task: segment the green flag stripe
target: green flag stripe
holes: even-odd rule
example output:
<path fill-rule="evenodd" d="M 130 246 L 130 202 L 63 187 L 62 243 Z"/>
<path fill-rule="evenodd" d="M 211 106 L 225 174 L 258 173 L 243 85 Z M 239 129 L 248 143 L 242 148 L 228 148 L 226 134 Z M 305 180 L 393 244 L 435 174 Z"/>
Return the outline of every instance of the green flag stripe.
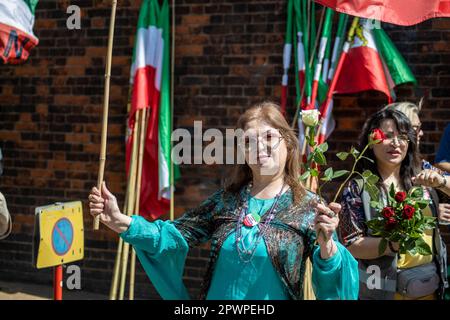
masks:
<path fill-rule="evenodd" d="M 417 84 L 417 81 L 414 76 L 412 72 L 404 59 L 393 43 L 390 39 L 386 34 L 382 28 L 372 29 L 375 40 L 377 48 L 382 57 L 382 58 L 388 69 L 394 83 L 397 85 L 404 83 L 412 83 Z"/>

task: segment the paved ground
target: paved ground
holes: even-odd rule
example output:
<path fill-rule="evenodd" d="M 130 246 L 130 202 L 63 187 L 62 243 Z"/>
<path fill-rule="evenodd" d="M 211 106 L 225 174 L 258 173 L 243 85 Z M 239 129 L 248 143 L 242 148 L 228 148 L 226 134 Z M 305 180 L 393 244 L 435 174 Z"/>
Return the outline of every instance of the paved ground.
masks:
<path fill-rule="evenodd" d="M 53 299 L 53 288 L 50 286 L 22 283 L 0 281 L 0 300 L 46 300 Z M 82 291 L 84 290 L 64 290 L 63 295 L 63 300 L 107 300 L 109 296 Z"/>

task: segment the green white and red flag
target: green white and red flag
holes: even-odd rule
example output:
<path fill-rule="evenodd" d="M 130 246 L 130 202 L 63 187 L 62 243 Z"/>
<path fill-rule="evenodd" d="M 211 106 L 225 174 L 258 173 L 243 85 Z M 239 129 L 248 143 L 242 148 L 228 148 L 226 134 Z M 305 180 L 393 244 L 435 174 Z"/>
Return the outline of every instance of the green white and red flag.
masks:
<path fill-rule="evenodd" d="M 28 59 L 30 52 L 39 42 L 38 38 L 33 34 L 33 29 L 35 18 L 35 10 L 38 0 L 0 0 L 0 62 L 7 64 L 19 64 L 24 62 Z"/>
<path fill-rule="evenodd" d="M 148 108 L 148 120 L 143 160 L 140 202 L 140 215 L 155 219 L 168 212 L 170 207 L 171 169 L 171 134 L 172 130 L 170 96 L 170 62 L 169 29 L 169 8 L 166 0 L 160 8 L 157 0 L 144 0 L 141 6 L 131 70 L 132 97 L 128 124 L 129 130 L 126 149 L 127 170 L 129 169 L 132 147 L 134 138 L 132 134 L 135 123 L 135 115 L 138 109 Z M 179 168 L 175 168 L 176 174 Z"/>
<path fill-rule="evenodd" d="M 387 97 L 389 102 L 395 100 L 395 96 L 392 89 L 397 85 L 410 82 L 415 83 L 416 81 L 409 68 L 393 44 L 384 32 L 376 31 L 371 22 L 365 19 L 361 19 L 356 29 L 354 40 L 350 47 L 342 67 L 342 71 L 339 75 L 334 93 L 354 93 L 369 90 L 375 90 L 383 92 Z M 392 78 L 392 74 L 400 73 L 404 76 Z M 389 63 L 384 62 L 389 60 Z"/>
<path fill-rule="evenodd" d="M 446 0 L 358 0 L 314 0 L 315 2 L 331 8 L 336 11 L 354 16 L 382 21 L 394 24 L 408 26 L 417 24 L 428 19 L 440 17 L 450 17 L 450 1 Z"/>
<path fill-rule="evenodd" d="M 318 52 L 317 56 L 316 63 L 312 85 L 312 90 L 311 101 L 308 107 L 310 109 L 316 108 L 316 99 L 318 91 L 319 82 L 321 78 L 322 74 L 322 67 L 326 51 L 327 46 L 330 40 L 331 31 L 333 15 L 334 15 L 334 11 L 328 8 L 326 10 L 322 33 Z"/>

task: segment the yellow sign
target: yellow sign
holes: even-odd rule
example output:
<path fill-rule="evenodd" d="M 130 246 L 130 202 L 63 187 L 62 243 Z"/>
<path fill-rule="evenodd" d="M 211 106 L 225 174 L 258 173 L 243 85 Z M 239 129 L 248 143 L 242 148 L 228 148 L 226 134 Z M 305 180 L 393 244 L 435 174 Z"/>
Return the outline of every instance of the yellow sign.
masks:
<path fill-rule="evenodd" d="M 35 225 L 34 252 L 33 257 L 35 265 L 38 269 L 60 265 L 80 260 L 84 258 L 84 236 L 82 206 L 81 200 L 73 202 L 61 203 L 36 208 L 35 215 Z"/>

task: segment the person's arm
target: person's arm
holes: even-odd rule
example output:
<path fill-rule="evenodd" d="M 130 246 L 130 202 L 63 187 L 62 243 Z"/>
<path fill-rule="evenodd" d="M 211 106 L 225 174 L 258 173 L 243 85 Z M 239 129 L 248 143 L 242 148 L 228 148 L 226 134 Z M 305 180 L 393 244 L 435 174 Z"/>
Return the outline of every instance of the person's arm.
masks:
<path fill-rule="evenodd" d="M 381 241 L 381 238 L 365 236 L 366 237 L 361 237 L 356 240 L 350 245 L 347 248 L 355 258 L 360 259 L 365 259 L 369 260 L 371 259 L 375 259 L 381 256 L 391 254 L 397 252 L 399 248 L 399 243 L 391 242 L 392 250 L 388 244 L 385 251 L 382 255 L 379 254 L 379 245 Z"/>
<path fill-rule="evenodd" d="M 448 126 L 445 129 L 444 134 L 442 135 L 440 143 L 439 148 L 436 154 L 434 167 L 435 166 L 440 169 L 449 173 L 450 173 L 450 125 L 446 125 Z"/>
<path fill-rule="evenodd" d="M 6 200 L 2 193 L 0 191 L 0 240 L 4 239 L 11 233 L 12 229 L 12 222 L 11 217 L 8 210 Z"/>
<path fill-rule="evenodd" d="M 446 194 L 450 196 L 450 176 L 446 176 L 433 170 L 429 169 L 424 169 L 426 170 L 421 171 L 418 175 L 412 178 L 412 181 L 417 185 L 421 185 L 427 187 L 438 189 Z"/>
<path fill-rule="evenodd" d="M 116 198 L 106 188 L 103 183 L 102 188 L 102 196 L 94 186 L 89 198 L 90 213 L 94 216 L 99 216 L 101 222 L 120 234 L 121 239 L 133 246 L 139 260 L 152 283 L 163 299 L 189 299 L 189 295 L 183 283 L 183 275 L 185 262 L 189 248 L 189 244 L 193 245 L 205 241 L 210 237 L 212 230 L 210 223 L 215 204 L 217 204 L 217 192 L 198 207 L 187 212 L 180 218 L 173 222 L 158 220 L 150 222 L 139 216 L 134 215 L 130 217 L 122 214 L 118 208 Z"/>
<path fill-rule="evenodd" d="M 316 245 L 309 249 L 312 254 L 311 260 L 312 262 L 312 282 L 315 295 L 318 300 L 356 300 L 358 296 L 359 281 L 358 268 L 358 264 L 347 249 L 339 243 L 336 233 L 334 232 L 328 241 L 324 241 L 322 245 Z M 309 243 L 310 247 L 316 240 L 317 232 L 311 231 Z M 319 243 L 323 242 L 319 239 Z"/>
<path fill-rule="evenodd" d="M 209 240 L 213 231 L 213 224 L 212 217 L 222 194 L 222 190 L 219 190 L 203 202 L 197 207 L 186 212 L 179 218 L 172 222 L 167 220 L 167 223 L 173 224 L 173 227 L 177 228 L 182 235 L 191 247 Z M 102 185 L 102 193 L 94 186 L 89 197 L 90 214 L 95 217 L 98 216 L 101 222 L 114 231 L 121 234 L 133 226 L 133 223 L 136 219 L 128 216 L 121 213 L 117 203 L 116 197 L 107 189 L 104 183 Z M 138 225 L 140 230 L 133 230 L 132 234 L 137 238 L 141 236 L 147 240 L 150 236 L 155 238 L 158 230 L 162 225 L 148 222 L 149 221 L 137 219 L 140 223 L 134 225 L 136 229 Z"/>
<path fill-rule="evenodd" d="M 441 170 L 446 172 L 450 172 L 450 162 L 443 161 L 443 162 L 436 163 L 433 165 Z"/>

